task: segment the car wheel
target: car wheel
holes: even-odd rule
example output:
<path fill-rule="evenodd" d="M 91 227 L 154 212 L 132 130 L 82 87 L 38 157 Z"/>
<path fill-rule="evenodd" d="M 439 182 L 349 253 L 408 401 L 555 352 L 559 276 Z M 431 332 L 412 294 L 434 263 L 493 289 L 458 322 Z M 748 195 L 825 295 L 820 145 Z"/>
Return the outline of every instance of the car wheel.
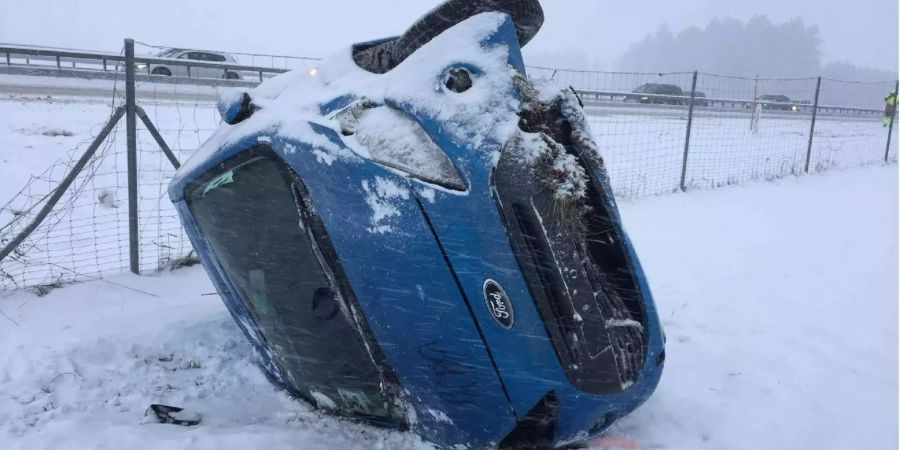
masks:
<path fill-rule="evenodd" d="M 168 76 L 172 76 L 171 72 L 168 68 L 164 67 L 157 67 L 152 70 L 151 74 L 153 75 Z"/>
<path fill-rule="evenodd" d="M 236 80 L 240 79 L 239 73 L 231 72 L 230 71 L 225 73 L 224 78 L 230 80 Z"/>

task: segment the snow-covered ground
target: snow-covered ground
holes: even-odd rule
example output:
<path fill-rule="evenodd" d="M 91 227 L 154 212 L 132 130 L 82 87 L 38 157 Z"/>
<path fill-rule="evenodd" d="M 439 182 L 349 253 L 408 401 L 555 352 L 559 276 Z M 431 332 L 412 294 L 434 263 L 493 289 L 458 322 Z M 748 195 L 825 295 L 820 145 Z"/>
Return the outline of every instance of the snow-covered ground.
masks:
<path fill-rule="evenodd" d="M 834 448 L 897 448 L 897 165 L 837 171 L 710 191 L 652 197 L 678 188 L 686 122 L 682 116 L 596 114 L 590 118 L 623 210 L 623 217 L 645 265 L 668 335 L 667 369 L 657 394 L 641 409 L 615 426 L 608 435 L 649 448 L 681 449 Z M 225 312 L 202 270 L 196 267 L 147 277 L 107 276 L 105 280 L 65 286 L 39 298 L 29 291 L 0 293 L 0 448 L 389 448 L 429 447 L 414 436 L 374 429 L 322 416 L 274 389 L 256 367 L 251 350 Z M 63 162 L 32 184 L 28 200 L 44 196 L 108 118 L 110 97 L 44 97 L 17 93 L 0 95 L 0 205 L 58 160 Z M 34 261 L 50 261 L 31 276 L 51 280 L 70 266 L 92 275 L 95 268 L 121 270 L 127 261 L 124 203 L 124 134 L 119 129 L 70 211 L 43 239 Z M 695 121 L 688 181 L 692 187 L 722 186 L 795 174 L 806 155 L 808 122 L 764 118 L 756 134 L 742 118 L 697 117 Z M 164 256 L 182 253 L 185 244 L 163 190 L 171 171 L 146 132 L 139 133 L 143 251 L 146 267 L 156 268 Z M 218 114 L 201 93 L 151 96 L 152 85 L 140 101 L 182 161 L 219 125 Z M 869 163 L 883 159 L 885 131 L 876 121 L 828 119 L 818 123 L 812 171 Z M 148 423 L 142 414 L 153 401 L 185 406 L 203 414 L 203 427 L 187 429 Z M 11 210 L 0 211 L 0 227 L 7 223 Z"/>
<path fill-rule="evenodd" d="M 898 179 L 896 166 L 862 168 L 727 188 L 622 202 L 623 217 L 648 274 L 668 336 L 666 371 L 657 392 L 644 406 L 612 428 L 608 434 L 647 449 L 889 449 L 897 447 Z M 40 298 L 26 291 L 0 295 L 0 449 L 153 448 L 384 449 L 428 447 L 413 435 L 382 431 L 322 416 L 274 389 L 256 366 L 250 349 L 214 294 L 202 270 L 195 267 L 148 277 L 122 276 L 59 288 Z M 179 405 L 201 412 L 204 424 L 193 429 L 149 423 L 143 415 L 148 404 L 156 402 Z"/>

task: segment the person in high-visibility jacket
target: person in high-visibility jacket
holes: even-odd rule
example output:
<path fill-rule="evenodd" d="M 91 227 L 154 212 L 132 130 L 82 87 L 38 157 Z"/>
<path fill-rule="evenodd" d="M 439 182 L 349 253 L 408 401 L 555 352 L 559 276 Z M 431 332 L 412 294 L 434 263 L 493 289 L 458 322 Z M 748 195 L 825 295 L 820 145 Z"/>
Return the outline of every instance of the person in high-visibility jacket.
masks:
<path fill-rule="evenodd" d="M 897 93 L 898 92 L 894 91 L 889 93 L 885 100 L 886 103 L 884 113 L 883 122 L 883 126 L 885 127 L 889 126 L 893 118 L 896 113 Z"/>

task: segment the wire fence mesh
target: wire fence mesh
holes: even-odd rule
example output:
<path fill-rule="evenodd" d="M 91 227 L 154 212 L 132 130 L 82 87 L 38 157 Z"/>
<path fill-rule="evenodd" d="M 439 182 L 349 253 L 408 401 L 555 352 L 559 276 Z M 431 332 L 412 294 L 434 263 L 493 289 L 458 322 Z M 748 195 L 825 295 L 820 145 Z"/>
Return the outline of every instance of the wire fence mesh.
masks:
<path fill-rule="evenodd" d="M 758 80 L 699 74 L 697 89 L 711 99 L 744 99 L 748 102 L 721 105 L 713 104 L 696 108 L 688 157 L 685 185 L 690 188 L 706 188 L 741 183 L 753 180 L 776 178 L 800 173 L 804 170 L 811 119 L 811 107 L 816 87 L 816 79 Z M 754 99 L 770 100 L 774 103 L 753 102 Z"/>
<path fill-rule="evenodd" d="M 832 168 L 845 168 L 877 163 L 884 161 L 897 162 L 898 135 L 895 122 L 891 135 L 890 154 L 886 154 L 888 127 L 890 123 L 885 121 L 884 108 L 886 95 L 895 89 L 895 82 L 851 82 L 822 78 L 820 105 L 818 112 L 815 131 L 812 142 L 811 170 L 820 171 Z M 846 105 L 860 110 L 845 110 Z"/>
<path fill-rule="evenodd" d="M 41 292 L 64 283 L 95 279 L 106 273 L 126 271 L 129 265 L 128 203 L 125 120 L 121 119 L 49 214 L 21 245 L 0 262 L 0 291 L 31 287 Z M 167 195 L 167 186 L 175 170 L 144 125 L 138 120 L 137 133 L 138 190 L 138 228 L 141 272 L 146 273 L 184 263 L 192 253 L 191 245 L 183 233 L 179 219 Z M 219 125 L 221 120 L 214 105 L 219 89 L 195 80 L 184 79 L 169 83 L 144 83 L 138 87 L 138 102 L 179 160 L 186 160 Z M 22 187 L 0 209 L 0 248 L 31 223 L 40 209 L 70 171 L 109 118 L 107 114 L 122 103 L 123 86 L 116 83 L 111 103 L 84 105 L 76 99 L 63 109 L 94 115 L 99 120 L 85 138 L 62 158 L 40 173 L 29 177 Z"/>
<path fill-rule="evenodd" d="M 531 66 L 530 76 L 552 80 L 561 88 L 571 86 L 581 95 L 616 194 L 622 198 L 679 191 L 684 171 L 684 188 L 709 188 L 805 173 L 808 157 L 811 172 L 897 160 L 897 133 L 891 133 L 891 153 L 886 155 L 888 135 L 883 112 L 885 97 L 895 88 L 895 82 L 861 83 L 818 78 L 766 79 L 698 73 L 695 87 L 692 73 L 634 73 L 576 71 Z M 689 144 L 686 149 L 689 116 L 691 116 Z M 817 86 L 820 95 L 816 108 Z M 813 127 L 813 110 L 817 118 Z M 692 93 L 694 108 L 690 108 Z"/>
<path fill-rule="evenodd" d="M 885 157 L 889 128 L 883 122 L 884 97 L 893 90 L 896 82 L 862 83 L 817 78 L 787 79 L 740 78 L 703 73 L 626 73 L 573 71 L 530 66 L 529 75 L 579 92 L 616 195 L 623 199 L 674 192 L 682 189 L 709 188 L 805 173 L 808 159 L 810 172 L 897 160 L 897 132 L 893 133 L 890 156 Z M 128 203 L 125 122 L 120 121 L 48 215 L 16 250 L 0 262 L 0 291 L 35 287 L 40 292 L 63 283 L 99 278 L 107 273 L 126 271 L 129 265 Z M 138 187 L 138 229 L 141 272 L 148 272 L 183 263 L 192 252 L 166 191 L 175 170 L 140 120 L 137 132 Z M 200 77 L 173 77 L 160 84 L 150 79 L 136 84 L 137 101 L 179 160 L 185 161 L 222 123 L 214 105 L 221 88 Z M 113 83 L 111 101 L 71 102 L 97 122 L 64 157 L 23 180 L 21 189 L 2 191 L 12 198 L 0 209 L 0 248 L 29 226 L 106 122 L 111 111 L 122 104 L 124 76 Z M 315 65 L 315 59 L 240 55 L 240 64 L 270 64 L 274 67 L 307 70 Z M 78 114 L 76 107 L 57 100 L 60 115 Z M 143 53 L 158 53 L 163 46 L 143 46 Z M 42 98 L 31 98 L 28 102 L 47 102 Z"/>

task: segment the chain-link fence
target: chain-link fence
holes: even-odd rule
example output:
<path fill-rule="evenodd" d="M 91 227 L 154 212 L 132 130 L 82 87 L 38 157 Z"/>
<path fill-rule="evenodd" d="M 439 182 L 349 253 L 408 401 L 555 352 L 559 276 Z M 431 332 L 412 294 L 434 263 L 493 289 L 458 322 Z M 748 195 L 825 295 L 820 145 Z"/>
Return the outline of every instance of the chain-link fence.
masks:
<path fill-rule="evenodd" d="M 71 115 L 82 114 L 97 122 L 74 148 L 44 171 L 33 175 L 14 191 L 3 192 L 11 196 L 0 209 L 0 249 L 27 231 L 25 239 L 0 261 L 0 291 L 21 288 L 35 288 L 40 292 L 64 283 L 95 279 L 106 273 L 122 271 L 130 267 L 128 138 L 124 110 L 126 86 L 124 72 L 107 86 L 112 98 L 105 102 L 74 96 L 68 99 L 38 98 L 45 108 L 48 122 L 71 123 Z M 215 103 L 222 88 L 199 78 L 173 77 L 165 83 L 136 82 L 135 173 L 138 271 L 149 274 L 162 268 L 192 263 L 192 248 L 181 227 L 180 220 L 167 196 L 167 185 L 176 170 L 147 125 L 152 126 L 178 161 L 185 161 L 221 123 Z M 53 205 L 42 218 L 42 211 L 52 199 Z M 61 132 L 71 132 L 62 124 Z"/>
<path fill-rule="evenodd" d="M 896 88 L 896 81 L 879 83 L 842 81 L 824 78 L 772 79 L 737 77 L 692 72 L 670 73 L 634 73 L 577 71 L 531 67 L 530 76 L 551 79 L 561 87 L 571 86 L 582 96 L 617 196 L 628 197 L 671 192 L 681 189 L 707 188 L 811 172 L 897 160 L 897 136 L 884 113 L 885 97 Z"/>
<path fill-rule="evenodd" d="M 561 88 L 573 87 L 583 101 L 616 195 L 628 198 L 776 178 L 790 175 L 897 160 L 897 139 L 891 122 L 884 122 L 884 97 L 896 87 L 896 82 L 862 83 L 821 78 L 785 79 L 742 78 L 692 72 L 670 73 L 628 73 L 573 71 L 530 66 L 530 77 L 553 80 Z M 61 283 L 98 278 L 103 274 L 132 268 L 144 273 L 190 262 L 191 248 L 165 190 L 176 168 L 160 144 L 169 149 L 176 160 L 185 161 L 222 122 L 214 106 L 221 88 L 233 80 L 205 77 L 196 71 L 190 76 L 155 76 L 150 66 L 130 65 L 146 72 L 134 82 L 137 112 L 133 149 L 129 144 L 126 120 L 115 116 L 125 102 L 125 71 L 117 71 L 110 85 L 111 99 L 61 101 L 37 97 L 27 101 L 48 103 L 46 119 L 71 123 L 70 114 L 90 117 L 96 124 L 89 133 L 82 133 L 66 155 L 13 188 L 0 191 L 11 199 L 0 209 L 0 248 L 13 248 L 8 255 L 0 256 L 0 290 L 37 287 L 41 291 Z M 236 56 L 240 65 L 308 70 L 316 59 L 244 54 Z M 138 44 L 135 53 L 158 55 L 164 47 Z M 275 73 L 250 70 L 250 75 L 242 83 Z M 129 179 L 136 182 L 134 197 L 129 195 Z M 134 154 L 134 171 L 129 171 L 129 154 Z M 137 266 L 132 265 L 132 255 L 138 255 Z"/>

